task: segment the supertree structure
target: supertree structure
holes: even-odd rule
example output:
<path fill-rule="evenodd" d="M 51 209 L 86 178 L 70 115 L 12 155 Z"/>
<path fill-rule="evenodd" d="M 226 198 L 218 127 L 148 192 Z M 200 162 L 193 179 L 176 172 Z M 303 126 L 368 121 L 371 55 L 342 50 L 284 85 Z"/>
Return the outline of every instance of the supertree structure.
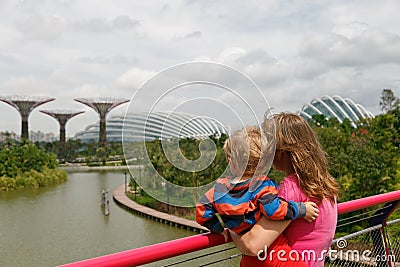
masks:
<path fill-rule="evenodd" d="M 106 117 L 109 111 L 118 106 L 125 103 L 129 102 L 129 100 L 128 99 L 116 98 L 79 98 L 74 100 L 78 102 L 86 105 L 92 108 L 98 113 L 100 118 L 99 137 L 99 147 L 107 148 L 106 137 Z"/>
<path fill-rule="evenodd" d="M 28 119 L 30 114 L 32 110 L 41 105 L 48 102 L 55 100 L 55 98 L 43 97 L 35 96 L 37 97 L 31 96 L 0 96 L 0 100 L 12 106 L 17 109 L 21 117 L 22 124 L 21 127 L 21 139 L 29 139 L 29 134 Z"/>
<path fill-rule="evenodd" d="M 66 134 L 66 124 L 68 120 L 76 116 L 85 112 L 86 111 L 81 111 L 61 110 L 41 110 L 39 111 L 50 116 L 58 120 L 60 127 L 60 139 L 59 154 L 59 158 L 64 159 L 65 159 L 65 154 Z"/>

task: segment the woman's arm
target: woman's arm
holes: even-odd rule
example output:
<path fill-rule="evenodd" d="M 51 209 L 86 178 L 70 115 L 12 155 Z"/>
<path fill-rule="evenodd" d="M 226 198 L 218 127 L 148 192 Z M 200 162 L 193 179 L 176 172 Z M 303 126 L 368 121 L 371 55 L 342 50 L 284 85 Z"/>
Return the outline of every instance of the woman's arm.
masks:
<path fill-rule="evenodd" d="M 252 256 L 257 256 L 260 250 L 264 251 L 265 246 L 269 247 L 291 222 L 290 220 L 282 221 L 273 221 L 266 218 L 263 215 L 260 220 L 256 223 L 250 231 L 242 235 L 238 235 L 231 231 L 230 233 L 233 241 L 238 249 L 244 254 Z"/>

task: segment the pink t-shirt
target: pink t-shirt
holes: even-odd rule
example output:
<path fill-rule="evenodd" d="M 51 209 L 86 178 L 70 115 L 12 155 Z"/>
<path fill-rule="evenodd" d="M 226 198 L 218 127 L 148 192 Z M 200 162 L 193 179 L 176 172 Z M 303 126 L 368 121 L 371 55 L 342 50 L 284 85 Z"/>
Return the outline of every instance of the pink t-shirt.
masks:
<path fill-rule="evenodd" d="M 334 236 L 337 222 L 337 204 L 332 205 L 332 203 L 328 200 L 323 200 L 318 206 L 319 211 L 319 216 L 314 222 L 310 223 L 302 219 L 293 220 L 283 233 L 287 237 L 289 244 L 294 250 L 298 251 L 300 256 L 305 255 L 301 258 L 306 262 L 308 266 L 316 267 L 320 267 L 324 266 L 324 260 L 326 252 L 328 251 Z M 291 174 L 284 179 L 279 186 L 279 190 L 278 194 L 281 198 L 298 202 L 312 201 L 316 202 L 315 200 L 307 198 L 298 185 L 298 179 L 296 174 Z"/>

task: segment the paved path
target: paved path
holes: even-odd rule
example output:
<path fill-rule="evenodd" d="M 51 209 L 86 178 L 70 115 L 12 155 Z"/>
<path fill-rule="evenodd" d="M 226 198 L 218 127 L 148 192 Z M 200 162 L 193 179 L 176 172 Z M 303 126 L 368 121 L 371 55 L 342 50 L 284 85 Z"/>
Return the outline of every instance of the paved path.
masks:
<path fill-rule="evenodd" d="M 202 233 L 204 232 L 208 232 L 208 229 L 191 220 L 179 217 L 158 211 L 141 205 L 128 198 L 125 193 L 125 185 L 121 185 L 116 188 L 113 192 L 113 197 L 116 202 L 120 205 L 129 210 L 139 214 L 145 217 L 150 218 L 163 223 L 190 230 Z"/>
<path fill-rule="evenodd" d="M 122 170 L 126 170 L 128 173 L 128 168 L 125 164 L 125 166 L 95 166 L 91 167 L 87 166 L 81 166 L 75 165 L 77 166 L 60 166 L 59 169 L 62 169 L 68 172 L 82 172 L 97 171 Z"/>
<path fill-rule="evenodd" d="M 68 172 L 78 172 L 97 171 L 107 171 L 120 170 L 124 170 L 129 173 L 129 168 L 140 169 L 144 169 L 144 165 L 129 165 L 129 167 L 127 165 L 115 166 L 91 166 L 91 167 L 84 165 L 84 166 L 77 164 L 73 164 L 75 165 L 67 166 L 59 166 L 58 168 L 64 170 Z"/>

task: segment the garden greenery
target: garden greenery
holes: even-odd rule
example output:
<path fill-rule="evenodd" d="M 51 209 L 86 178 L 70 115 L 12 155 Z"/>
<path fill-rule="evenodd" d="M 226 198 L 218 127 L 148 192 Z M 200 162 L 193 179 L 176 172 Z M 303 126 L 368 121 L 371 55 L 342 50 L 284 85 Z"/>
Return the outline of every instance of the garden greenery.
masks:
<path fill-rule="evenodd" d="M 400 107 L 390 112 L 379 115 L 371 119 L 364 119 L 359 121 L 356 128 L 352 127 L 350 122 L 347 118 L 341 123 L 336 119 L 332 118 L 328 120 L 322 115 L 316 115 L 309 122 L 328 155 L 330 173 L 337 179 L 341 188 L 338 200 L 342 202 L 384 193 L 400 189 Z M 212 137 L 217 147 L 216 156 L 213 163 L 201 172 L 189 173 L 172 165 L 164 154 L 161 142 L 158 140 L 146 143 L 146 149 L 152 165 L 160 175 L 172 183 L 182 186 L 193 187 L 211 183 L 223 174 L 227 166 L 223 148 L 223 144 L 227 136 L 219 138 Z M 192 160 L 199 157 L 198 140 L 188 138 L 180 140 L 180 149 L 187 158 Z M 268 176 L 279 182 L 285 175 L 272 169 Z M 162 190 L 162 184 L 153 184 L 154 188 Z M 150 172 L 146 174 L 151 176 Z"/>
<path fill-rule="evenodd" d="M 57 161 L 55 155 L 37 147 L 37 146 L 25 140 L 18 144 L 10 142 L 0 150 L 0 190 L 9 190 L 29 188 L 36 188 L 54 184 L 64 183 L 67 179 L 67 175 L 65 171 L 57 169 Z"/>

